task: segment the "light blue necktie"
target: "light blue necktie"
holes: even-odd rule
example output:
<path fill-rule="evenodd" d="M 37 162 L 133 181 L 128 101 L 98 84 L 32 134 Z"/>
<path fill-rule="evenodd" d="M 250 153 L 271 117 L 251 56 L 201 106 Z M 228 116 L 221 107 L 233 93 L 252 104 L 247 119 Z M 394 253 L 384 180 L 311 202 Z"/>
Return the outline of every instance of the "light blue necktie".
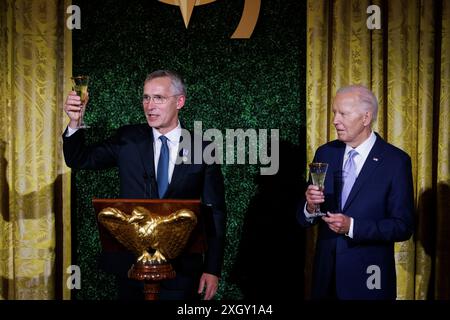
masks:
<path fill-rule="evenodd" d="M 169 157 L 169 152 L 167 142 L 168 138 L 163 135 L 159 137 L 162 143 L 158 164 L 157 173 L 157 181 L 159 198 L 163 198 L 164 195 L 168 187 L 168 179 Z"/>
<path fill-rule="evenodd" d="M 348 157 L 344 165 L 343 172 L 343 184 L 341 200 L 341 209 L 343 209 L 347 200 L 354 183 L 356 179 L 356 166 L 354 161 L 354 157 L 359 153 L 353 149 L 348 152 Z"/>

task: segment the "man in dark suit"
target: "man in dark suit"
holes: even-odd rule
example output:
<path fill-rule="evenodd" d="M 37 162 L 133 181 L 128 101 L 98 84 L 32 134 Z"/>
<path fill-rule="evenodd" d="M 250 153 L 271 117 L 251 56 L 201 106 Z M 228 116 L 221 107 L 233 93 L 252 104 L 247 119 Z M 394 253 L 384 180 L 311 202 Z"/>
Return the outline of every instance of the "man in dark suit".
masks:
<path fill-rule="evenodd" d="M 329 163 L 323 191 L 316 186 L 310 184 L 305 192 L 306 200 L 300 203 L 297 217 L 300 223 L 306 227 L 319 223 L 319 234 L 317 242 L 314 269 L 312 298 L 317 299 L 396 299 L 396 277 L 394 253 L 394 242 L 408 240 L 413 232 L 413 185 L 410 158 L 405 152 L 386 142 L 377 134 L 372 131 L 372 122 L 376 120 L 378 106 L 376 98 L 370 90 L 363 86 L 355 85 L 338 90 L 332 106 L 334 115 L 333 123 L 337 131 L 338 139 L 321 146 L 317 149 L 313 162 Z M 314 217 L 314 207 L 318 204 L 326 216 Z"/>
<path fill-rule="evenodd" d="M 194 162 L 194 153 L 203 151 L 207 143 L 202 144 L 200 151 L 184 147 L 183 139 L 195 139 L 185 135 L 186 131 L 181 127 L 178 117 L 179 110 L 185 105 L 186 91 L 182 78 L 174 72 L 166 70 L 158 70 L 148 75 L 144 83 L 143 92 L 143 109 L 147 120 L 146 124 L 124 126 L 118 129 L 116 134 L 104 142 L 91 146 L 85 146 L 84 130 L 77 130 L 82 104 L 79 96 L 74 91 L 68 95 L 64 108 L 71 121 L 63 135 L 63 145 L 65 160 L 69 167 L 77 169 L 101 169 L 116 166 L 120 169 L 120 198 L 143 198 L 200 199 L 207 209 L 202 214 L 208 249 L 204 255 L 185 252 L 172 262 L 177 274 L 175 279 L 162 281 L 160 299 L 196 299 L 200 293 L 204 292 L 204 299 L 211 299 L 216 294 L 223 259 L 225 227 L 225 217 L 224 184 L 220 166 L 216 163 L 206 164 L 203 158 Z M 126 272 L 136 258 L 126 254 L 120 258 L 116 255 L 104 257 L 106 268 L 119 275 L 119 297 L 126 299 L 141 297 L 141 282 L 127 280 Z"/>

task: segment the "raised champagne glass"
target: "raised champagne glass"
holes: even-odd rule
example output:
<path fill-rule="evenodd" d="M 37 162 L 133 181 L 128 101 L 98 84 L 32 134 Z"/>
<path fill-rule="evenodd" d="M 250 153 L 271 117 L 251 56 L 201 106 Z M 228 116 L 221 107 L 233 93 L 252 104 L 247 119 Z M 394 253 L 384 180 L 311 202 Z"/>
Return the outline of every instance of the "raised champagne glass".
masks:
<path fill-rule="evenodd" d="M 82 108 L 80 112 L 80 117 L 78 121 L 78 125 L 77 128 L 89 128 L 89 126 L 84 123 L 84 116 L 86 105 L 87 92 L 88 88 L 89 76 L 79 75 L 81 76 L 74 76 L 71 78 L 73 85 L 73 90 L 76 91 L 77 95 L 81 97 Z"/>
<path fill-rule="evenodd" d="M 324 189 L 324 185 L 326 174 L 328 167 L 328 163 L 322 163 L 317 162 L 313 163 L 309 163 L 310 173 L 313 185 L 318 186 L 321 191 L 325 190 Z M 326 216 L 326 213 L 321 212 L 320 208 L 320 204 L 315 204 L 315 208 L 313 213 L 314 217 Z"/>

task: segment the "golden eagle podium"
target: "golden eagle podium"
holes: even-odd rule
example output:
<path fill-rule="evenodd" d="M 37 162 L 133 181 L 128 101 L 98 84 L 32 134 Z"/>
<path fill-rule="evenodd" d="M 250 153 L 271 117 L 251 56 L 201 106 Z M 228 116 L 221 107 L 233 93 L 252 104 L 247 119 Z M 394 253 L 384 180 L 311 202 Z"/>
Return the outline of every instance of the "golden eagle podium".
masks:
<path fill-rule="evenodd" d="M 176 277 L 175 271 L 168 260 L 175 258 L 183 251 L 202 253 L 207 249 L 200 214 L 200 200 L 138 199 L 93 199 L 93 204 L 96 212 L 101 244 L 104 252 L 132 251 L 138 258 L 128 272 L 128 278 L 144 281 L 144 294 L 146 300 L 158 300 L 160 281 Z"/>

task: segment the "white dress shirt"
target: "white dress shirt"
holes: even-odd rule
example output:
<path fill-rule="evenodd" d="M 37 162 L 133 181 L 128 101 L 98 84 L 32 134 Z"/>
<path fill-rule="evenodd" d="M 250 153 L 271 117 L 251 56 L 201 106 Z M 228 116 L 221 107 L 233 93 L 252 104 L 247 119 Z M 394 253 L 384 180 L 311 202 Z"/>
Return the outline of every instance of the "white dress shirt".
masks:
<path fill-rule="evenodd" d="M 362 143 L 354 149 L 357 153 L 359 153 L 354 156 L 354 160 L 356 168 L 356 176 L 357 178 L 368 156 L 376 141 L 376 134 L 372 131 L 369 137 Z M 343 161 L 342 166 L 342 170 L 344 167 L 344 165 L 348 157 L 348 154 L 351 149 L 353 149 L 351 146 L 347 144 L 345 149 Z M 306 202 L 304 208 L 304 213 L 307 220 L 312 223 L 313 219 L 313 215 L 308 212 L 306 208 L 308 207 Z M 346 235 L 353 239 L 353 230 L 354 222 L 352 217 L 350 217 L 351 223 L 350 221 L 350 226 L 349 231 Z"/>
<path fill-rule="evenodd" d="M 170 184 L 178 154 L 179 143 L 181 135 L 181 126 L 179 121 L 177 127 L 172 130 L 164 135 L 167 139 L 167 143 L 169 151 L 169 166 L 168 181 Z M 152 128 L 154 140 L 154 153 L 155 175 L 157 179 L 157 171 L 159 159 L 162 143 L 159 138 L 162 134 L 154 128 Z"/>
<path fill-rule="evenodd" d="M 75 133 L 78 129 L 79 128 L 72 129 L 72 128 L 68 126 L 67 128 L 66 137 L 69 137 Z"/>
<path fill-rule="evenodd" d="M 376 136 L 373 131 L 372 131 L 369 137 L 362 143 L 357 147 L 354 149 L 358 154 L 353 157 L 356 168 L 356 176 L 357 178 L 372 148 L 376 141 Z M 351 149 L 353 149 L 350 145 L 346 145 L 343 161 L 342 168 L 343 170 L 345 162 L 348 158 L 348 154 Z"/>

